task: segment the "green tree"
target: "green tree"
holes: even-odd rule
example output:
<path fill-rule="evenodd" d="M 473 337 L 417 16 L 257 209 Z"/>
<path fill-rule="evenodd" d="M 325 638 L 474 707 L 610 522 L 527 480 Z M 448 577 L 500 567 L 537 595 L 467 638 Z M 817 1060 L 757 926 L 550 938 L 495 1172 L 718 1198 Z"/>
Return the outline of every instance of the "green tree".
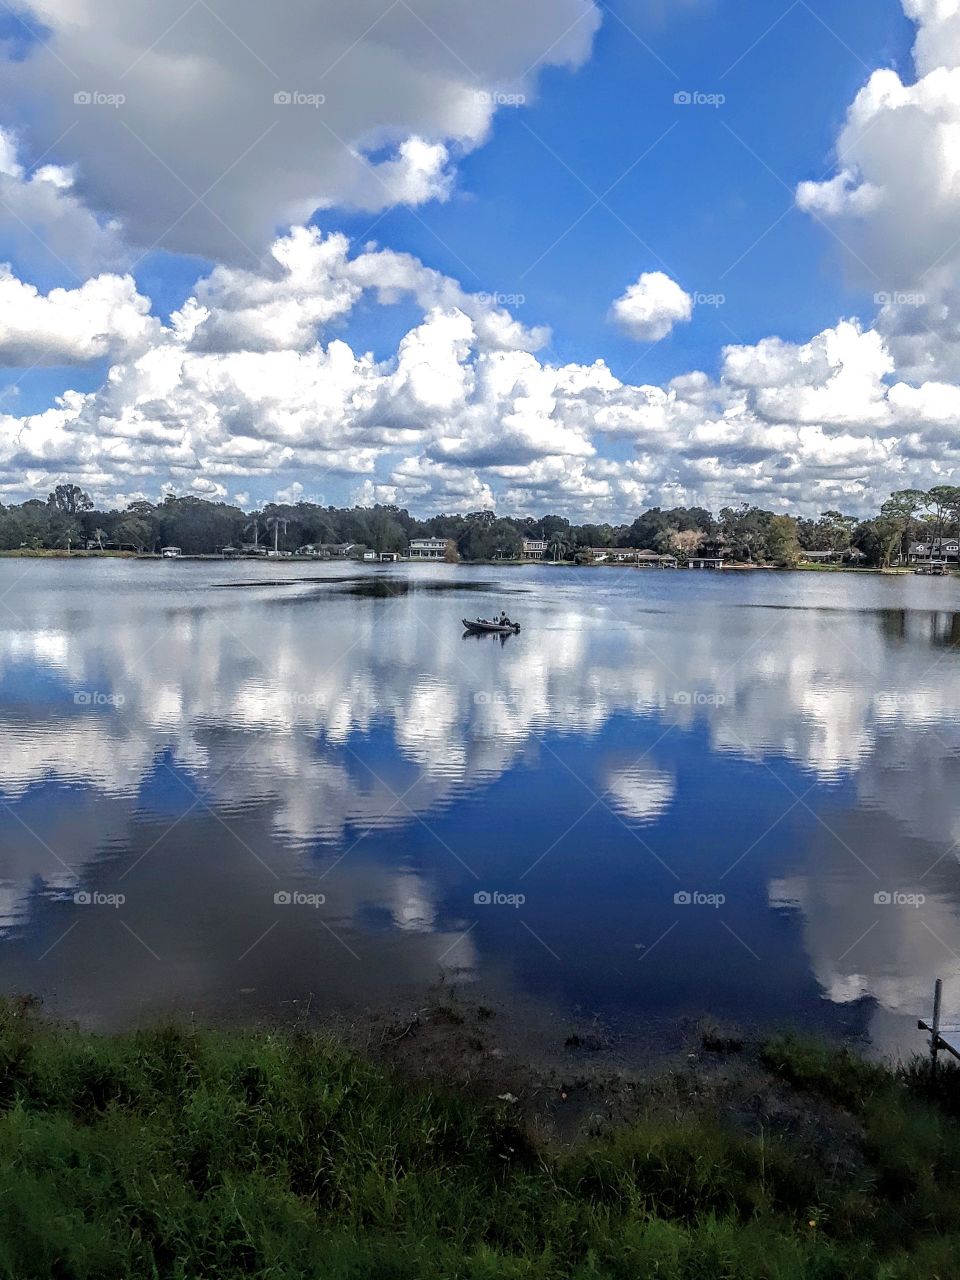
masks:
<path fill-rule="evenodd" d="M 92 509 L 94 505 L 90 497 L 78 485 L 71 483 L 61 483 L 56 486 L 53 492 L 49 495 L 48 504 L 55 507 L 62 515 L 73 516 Z"/>
<path fill-rule="evenodd" d="M 548 541 L 548 553 L 552 556 L 554 563 L 566 558 L 571 546 L 569 539 L 558 531 L 551 536 Z"/>
<path fill-rule="evenodd" d="M 167 496 L 159 511 L 159 535 L 163 545 L 178 545 L 188 554 L 212 553 L 224 546 L 235 544 L 242 535 L 242 530 L 247 522 L 242 511 L 221 502 L 214 503 L 188 495 L 184 497 Z"/>
<path fill-rule="evenodd" d="M 399 552 L 405 549 L 408 538 L 394 508 L 378 506 L 374 509 L 369 522 L 371 534 L 371 545 L 378 553 L 389 552 Z"/>
<path fill-rule="evenodd" d="M 881 558 L 881 565 L 888 567 L 895 556 L 902 561 L 906 556 L 912 533 L 915 529 L 917 513 L 926 504 L 927 496 L 922 491 L 915 489 L 905 489 L 894 492 L 888 500 L 881 506 L 880 517 L 884 524 L 886 539 Z"/>
<path fill-rule="evenodd" d="M 520 554 L 521 536 L 514 522 L 497 518 L 490 513 L 480 513 L 476 516 L 467 516 L 456 541 L 459 554 L 465 560 L 517 559 Z"/>
<path fill-rule="evenodd" d="M 938 558 L 942 558 L 942 544 L 948 524 L 956 522 L 958 508 L 960 508 L 960 487 L 945 485 L 939 485 L 929 490 L 924 497 L 924 504 L 931 513 L 934 521 L 934 531 L 933 540 L 938 549 Z"/>
<path fill-rule="evenodd" d="M 890 517 L 881 516 L 872 520 L 860 522 L 854 535 L 853 545 L 867 557 L 867 563 L 874 567 L 887 567 L 890 561 L 891 549 L 899 545 L 902 534 L 902 527 Z"/>
<path fill-rule="evenodd" d="M 542 538 L 549 540 L 554 534 L 559 533 L 564 536 L 569 536 L 570 524 L 569 520 L 564 517 L 553 515 L 546 515 L 536 522 L 535 527 L 536 533 Z"/>
<path fill-rule="evenodd" d="M 775 518 L 771 512 L 744 503 L 735 508 L 723 508 L 720 513 L 720 528 L 722 539 L 734 559 L 747 562 L 768 558 L 767 538 L 771 522 Z"/>
<path fill-rule="evenodd" d="M 141 552 L 145 550 L 151 543 L 152 527 L 149 521 L 128 511 L 119 517 L 114 527 L 114 537 L 118 543 L 131 545 Z"/>
<path fill-rule="evenodd" d="M 771 517 L 766 534 L 766 558 L 780 567 L 795 567 L 799 560 L 801 553 L 796 520 L 790 516 L 780 515 Z"/>
<path fill-rule="evenodd" d="M 609 524 L 586 524 L 576 527 L 572 530 L 574 546 L 579 547 L 594 547 L 599 548 L 612 547 L 618 531 Z"/>

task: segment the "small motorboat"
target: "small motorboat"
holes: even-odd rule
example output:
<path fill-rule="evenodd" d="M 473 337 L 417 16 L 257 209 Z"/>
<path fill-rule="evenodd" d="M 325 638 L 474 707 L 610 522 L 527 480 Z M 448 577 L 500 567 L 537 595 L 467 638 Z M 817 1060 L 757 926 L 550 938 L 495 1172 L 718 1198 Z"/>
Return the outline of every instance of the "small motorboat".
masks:
<path fill-rule="evenodd" d="M 519 623 L 502 624 L 498 622 L 482 619 L 470 620 L 463 618 L 462 622 L 466 631 L 474 633 L 487 633 L 503 635 L 520 633 L 521 628 Z"/>

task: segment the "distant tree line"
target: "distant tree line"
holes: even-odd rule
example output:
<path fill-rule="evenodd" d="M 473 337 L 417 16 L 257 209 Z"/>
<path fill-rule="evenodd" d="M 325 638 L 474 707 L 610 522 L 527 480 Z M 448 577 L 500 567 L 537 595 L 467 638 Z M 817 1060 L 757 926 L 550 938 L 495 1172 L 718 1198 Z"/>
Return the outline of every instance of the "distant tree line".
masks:
<path fill-rule="evenodd" d="M 116 549 L 155 552 L 168 545 L 179 546 L 186 555 L 260 546 L 292 553 L 300 548 L 350 544 L 380 552 L 403 552 L 413 537 L 449 538 L 463 561 L 483 561 L 519 559 L 523 538 L 546 539 L 549 559 L 585 563 L 593 550 L 627 548 L 673 554 L 682 562 L 698 553 L 722 554 L 735 562 L 790 566 L 809 551 L 832 552 L 879 568 L 899 562 L 913 541 L 942 539 L 960 533 L 960 487 L 938 486 L 928 491 L 909 489 L 895 492 L 873 517 L 863 519 L 828 510 L 815 520 L 775 513 L 747 504 L 724 508 L 716 515 L 701 507 L 646 510 L 630 524 L 574 524 L 560 515 L 518 518 L 496 515 L 488 511 L 417 519 L 398 506 L 339 508 L 308 503 L 269 504 L 249 514 L 235 506 L 191 496 L 168 496 L 159 504 L 137 499 L 122 510 L 99 510 L 77 484 L 59 484 L 47 499 L 0 507 L 0 550 Z"/>

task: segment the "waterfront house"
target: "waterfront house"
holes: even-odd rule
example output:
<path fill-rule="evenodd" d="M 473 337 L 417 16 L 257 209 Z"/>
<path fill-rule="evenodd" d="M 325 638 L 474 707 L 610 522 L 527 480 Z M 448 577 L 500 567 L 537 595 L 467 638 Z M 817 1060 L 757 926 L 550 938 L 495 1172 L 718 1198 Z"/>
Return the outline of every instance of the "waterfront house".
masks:
<path fill-rule="evenodd" d="M 178 558 L 182 556 L 182 549 L 177 546 L 166 546 L 161 549 L 161 554 L 162 558 Z"/>
<path fill-rule="evenodd" d="M 547 553 L 548 547 L 548 543 L 546 539 L 539 539 L 523 538 L 521 546 L 521 558 L 524 560 L 543 560 Z"/>
<path fill-rule="evenodd" d="M 932 562 L 946 563 L 950 561 L 956 562 L 960 556 L 960 542 L 955 538 L 950 539 L 933 539 L 927 542 L 916 542 L 911 545 L 908 552 L 908 562 L 912 564 L 924 564 Z"/>
<path fill-rule="evenodd" d="M 585 548 L 584 553 L 595 564 L 609 563 L 623 565 L 633 565 L 638 567 L 675 568 L 678 564 L 676 557 L 668 554 L 662 555 L 650 550 L 640 550 L 633 548 Z"/>
<path fill-rule="evenodd" d="M 698 554 L 689 558 L 688 563 L 688 568 L 692 569 L 709 570 L 723 570 L 725 566 L 725 561 L 723 556 L 714 554 Z"/>
<path fill-rule="evenodd" d="M 837 550 L 801 550 L 801 562 L 814 564 L 821 563 L 844 563 L 856 565 L 860 564 L 868 558 L 859 548 L 852 547 L 843 551 Z"/>
<path fill-rule="evenodd" d="M 444 560 L 448 552 L 448 548 L 452 545 L 451 540 L 440 538 L 421 538 L 411 540 L 408 547 L 408 558 L 419 560 Z"/>
<path fill-rule="evenodd" d="M 650 567 L 663 569 L 676 568 L 678 564 L 677 558 L 670 554 L 659 554 L 650 550 L 640 550 L 636 556 L 636 564 L 640 567 Z"/>

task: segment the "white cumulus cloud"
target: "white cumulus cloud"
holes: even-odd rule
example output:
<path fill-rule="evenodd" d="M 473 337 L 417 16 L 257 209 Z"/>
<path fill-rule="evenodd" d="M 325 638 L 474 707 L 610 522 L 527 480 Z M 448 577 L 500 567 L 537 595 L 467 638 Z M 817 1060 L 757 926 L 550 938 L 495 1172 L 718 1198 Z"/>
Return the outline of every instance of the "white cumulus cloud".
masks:
<path fill-rule="evenodd" d="M 17 415 L 12 395 L 0 420 L 0 494 L 47 493 L 53 480 L 70 477 L 107 502 L 160 489 L 265 498 L 269 494 L 402 503 L 422 512 L 500 508 L 528 514 L 550 509 L 593 520 L 622 520 L 646 505 L 755 503 L 814 514 L 829 508 L 869 512 L 895 487 L 925 487 L 960 474 L 960 246 L 960 118 L 954 0 L 904 0 L 918 26 L 916 83 L 878 71 L 858 96 L 839 143 L 837 173 L 800 191 L 801 202 L 822 221 L 839 223 L 859 270 L 879 275 L 876 317 L 847 316 L 799 343 L 775 335 L 726 347 L 715 375 L 694 369 L 660 386 L 625 382 L 602 360 L 563 364 L 549 358 L 549 330 L 520 322 L 494 295 L 476 294 L 412 256 L 296 224 L 250 266 L 224 254 L 165 325 L 153 319 L 130 281 L 108 273 L 44 295 L 8 272 L 0 281 L 0 337 L 9 360 L 83 360 L 110 354 L 114 363 L 100 389 L 66 392 L 43 412 Z M 645 273 L 613 304 L 613 319 L 641 341 L 657 341 L 691 316 L 693 301 L 668 275 Z M 390 353 L 375 355 L 345 337 L 361 303 L 413 306 L 418 314 Z M 67 221 L 101 233 L 65 170 L 28 177 L 9 145 L 0 162 L 20 190 L 41 182 Z M 428 183 L 449 171 L 450 131 L 419 151 L 413 128 L 395 138 Z M 492 38 L 486 9 L 471 18 L 481 61 L 499 65 L 511 56 Z M 55 33 L 72 13 L 81 27 L 101 0 L 89 0 L 79 17 L 65 0 L 45 4 Z M 591 29 L 590 10 L 570 1 L 568 19 Z M 117 205 L 129 216 L 127 174 L 122 174 Z M 561 43 L 556 56 L 573 60 L 582 46 Z M 284 208 L 287 177 L 280 177 L 273 208 Z M 381 136 L 376 164 L 393 154 Z M 305 108 L 322 138 L 319 108 Z M 265 192 L 250 198 L 262 212 L 270 203 Z M 520 42 L 533 38 L 525 10 Z M 129 19 L 135 29 L 143 10 L 133 3 Z M 428 53 L 405 50 L 410 66 Z M 402 45 L 406 26 L 388 32 Z M 130 88 L 147 72 L 138 63 Z M 543 27 L 545 9 L 529 10 Z"/>
<path fill-rule="evenodd" d="M 656 342 L 668 336 L 677 324 L 691 320 L 694 301 L 679 285 L 663 272 L 643 273 L 635 284 L 630 285 L 622 296 L 615 300 L 611 309 L 611 319 L 631 337 L 639 341 Z"/>
<path fill-rule="evenodd" d="M 837 226 L 849 268 L 861 281 L 881 294 L 914 291 L 929 283 L 932 292 L 941 288 L 945 269 L 953 280 L 960 269 L 960 241 L 956 232 L 960 218 L 960 7 L 957 0 L 903 0 L 905 12 L 919 24 L 914 53 L 917 75 L 911 84 L 892 69 L 879 69 L 871 75 L 851 105 L 836 144 L 837 174 L 821 182 L 803 181 L 797 191 L 798 206 Z"/>
<path fill-rule="evenodd" d="M 114 216 L 96 217 L 75 190 L 75 174 L 72 169 L 52 164 L 42 165 L 29 174 L 25 167 L 20 140 L 12 129 L 0 126 L 0 226 L 5 242 L 16 254 L 18 262 L 64 269 L 71 275 L 122 265 L 131 257 L 125 245 L 119 220 Z"/>
<path fill-rule="evenodd" d="M 9 264 L 0 263 L 0 365 L 23 366 L 77 364 L 110 355 L 118 355 L 143 344 L 160 326 L 149 316 L 150 300 L 139 294 L 132 278 L 106 274 L 91 279 L 74 289 L 55 288 L 45 295 L 15 276 Z"/>
<path fill-rule="evenodd" d="M 352 478 L 357 501 L 400 502 L 420 511 L 500 508 L 532 513 L 550 508 L 593 520 L 618 519 L 654 503 L 755 501 L 782 510 L 860 509 L 903 483 L 929 483 L 960 462 L 960 446 L 951 429 L 959 389 L 947 380 L 904 380 L 882 332 L 848 319 L 799 345 L 776 338 L 726 348 L 718 378 L 691 372 L 661 387 L 622 382 L 601 359 L 589 365 L 552 363 L 538 353 L 546 335 L 413 258 L 369 245 L 351 257 L 346 239 L 298 227 L 276 241 L 263 271 L 215 267 L 166 326 L 150 319 L 128 282 L 103 277 L 65 295 L 66 312 L 18 281 L 7 282 L 38 309 L 20 313 L 34 352 L 53 339 L 80 355 L 112 337 L 122 350 L 102 387 L 89 393 L 68 392 L 44 412 L 0 419 L 0 492 L 44 491 L 60 476 L 69 476 L 106 500 L 167 485 L 177 492 L 250 493 L 251 482 L 289 498 L 326 492 L 331 482 Z M 423 313 L 381 361 L 329 332 L 365 297 L 385 303 L 405 296 Z M 101 297 L 105 278 L 119 295 L 112 329 L 77 321 L 79 296 Z M 610 440 L 633 453 L 615 460 L 603 455 Z"/>
<path fill-rule="evenodd" d="M 476 6 L 429 0 L 384 6 L 382 0 L 234 1 L 228 6 L 194 4 L 173 14 L 149 0 L 22 0 L 23 16 L 45 36 L 5 63 L 0 105 L 6 117 L 28 125 L 34 155 L 53 147 L 57 158 L 76 165 L 77 181 L 90 208 L 121 218 L 132 242 L 245 262 L 254 260 L 277 226 L 306 221 L 316 209 L 338 204 L 373 211 L 450 196 L 458 157 L 485 141 L 502 92 L 528 97 L 535 92 L 535 69 L 545 65 L 577 67 L 589 54 L 600 11 L 592 0 L 490 0 Z"/>

